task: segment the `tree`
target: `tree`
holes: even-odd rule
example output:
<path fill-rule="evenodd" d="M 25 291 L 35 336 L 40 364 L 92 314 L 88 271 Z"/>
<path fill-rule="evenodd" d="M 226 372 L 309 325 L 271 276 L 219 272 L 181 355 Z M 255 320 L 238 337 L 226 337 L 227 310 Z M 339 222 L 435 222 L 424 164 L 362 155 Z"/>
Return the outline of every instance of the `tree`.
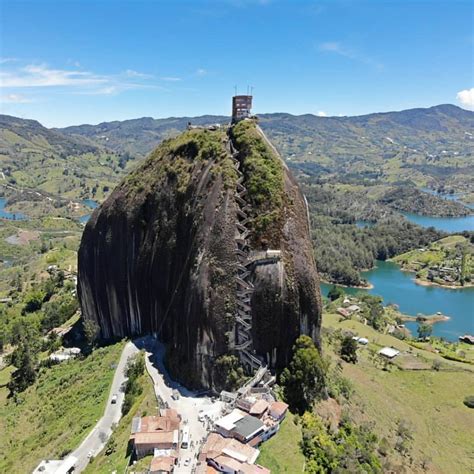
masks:
<path fill-rule="evenodd" d="M 329 291 L 328 294 L 328 298 L 331 300 L 329 301 L 334 301 L 344 295 L 344 291 L 342 288 L 335 285 L 333 285 Z"/>
<path fill-rule="evenodd" d="M 31 350 L 27 342 L 21 342 L 12 355 L 12 363 L 18 368 L 12 374 L 9 382 L 7 385 L 10 391 L 10 395 L 24 391 L 29 386 L 33 384 L 36 379 L 36 367 L 37 359 L 35 355 Z"/>
<path fill-rule="evenodd" d="M 288 367 L 283 370 L 280 379 L 284 389 L 284 395 L 291 408 L 301 413 L 308 409 L 315 400 L 326 395 L 326 383 L 325 379 L 327 368 L 327 364 L 322 358 L 318 350 L 309 336 L 303 335 L 298 338 L 293 347 L 293 356 Z"/>
<path fill-rule="evenodd" d="M 429 339 L 432 333 L 432 326 L 429 324 L 423 323 L 419 325 L 417 329 L 418 334 L 418 338 L 424 340 Z"/>
<path fill-rule="evenodd" d="M 84 336 L 88 345 L 93 348 L 99 336 L 100 332 L 100 328 L 95 320 L 87 319 L 83 319 L 83 326 Z"/>
<path fill-rule="evenodd" d="M 37 311 L 42 307 L 44 296 L 45 296 L 43 292 L 39 291 L 32 291 L 27 297 L 25 301 L 25 305 L 23 309 L 24 314 L 25 313 L 31 313 Z"/>
<path fill-rule="evenodd" d="M 43 254 L 47 252 L 48 250 L 48 248 L 46 242 L 43 240 L 40 247 L 40 253 Z"/>
<path fill-rule="evenodd" d="M 125 370 L 125 374 L 127 378 L 124 388 L 125 395 L 122 407 L 122 416 L 126 415 L 130 411 L 137 396 L 141 394 L 143 390 L 142 384 L 140 382 L 140 377 L 144 374 L 145 368 L 144 352 L 142 351 L 129 361 Z"/>
<path fill-rule="evenodd" d="M 358 358 L 357 357 L 357 341 L 350 336 L 345 336 L 341 343 L 340 354 L 341 358 L 347 362 L 352 363 L 357 363 Z"/>
<path fill-rule="evenodd" d="M 114 434 L 111 434 L 110 438 L 109 438 L 105 447 L 105 455 L 108 456 L 115 452 L 117 449 L 117 442 L 114 436 Z"/>
<path fill-rule="evenodd" d="M 380 331 L 386 324 L 384 317 L 384 313 L 383 302 L 381 297 L 365 293 L 360 295 L 360 300 L 366 304 L 366 308 L 363 312 L 370 326 L 372 326 L 375 330 Z"/>

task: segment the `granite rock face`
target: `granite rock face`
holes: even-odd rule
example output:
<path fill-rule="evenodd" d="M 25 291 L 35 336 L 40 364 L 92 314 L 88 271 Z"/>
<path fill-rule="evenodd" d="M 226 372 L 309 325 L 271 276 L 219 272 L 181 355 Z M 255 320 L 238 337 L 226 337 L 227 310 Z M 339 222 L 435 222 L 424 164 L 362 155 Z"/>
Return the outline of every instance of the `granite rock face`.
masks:
<path fill-rule="evenodd" d="M 167 346 L 167 364 L 174 376 L 193 387 L 214 387 L 216 358 L 233 353 L 232 336 L 235 326 L 236 295 L 234 277 L 236 270 L 235 240 L 236 205 L 235 194 L 237 175 L 229 152 L 228 137 L 224 131 L 190 130 L 176 138 L 162 143 L 139 168 L 126 177 L 101 206 L 95 210 L 86 226 L 79 251 L 78 291 L 83 317 L 98 322 L 101 337 L 105 339 L 155 333 Z M 260 147 L 281 170 L 277 177 L 280 195 L 275 206 L 268 202 L 263 209 L 256 199 L 253 209 L 252 247 L 257 251 L 269 248 L 281 249 L 282 258 L 277 264 L 253 267 L 254 293 L 252 297 L 253 345 L 258 354 L 275 368 L 286 365 L 293 341 L 301 333 L 310 335 L 318 344 L 321 313 L 319 283 L 311 247 L 305 201 L 292 176 L 252 123 L 233 139 L 242 146 L 241 161 L 245 177 L 252 185 L 252 140 L 246 141 L 249 132 L 257 137 Z M 250 204 L 253 194 L 249 188 Z"/>

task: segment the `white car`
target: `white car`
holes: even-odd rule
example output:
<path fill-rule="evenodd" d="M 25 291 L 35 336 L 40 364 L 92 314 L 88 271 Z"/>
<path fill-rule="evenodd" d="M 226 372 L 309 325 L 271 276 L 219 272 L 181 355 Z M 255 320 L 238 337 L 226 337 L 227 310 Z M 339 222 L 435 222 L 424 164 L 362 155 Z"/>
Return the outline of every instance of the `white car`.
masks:
<path fill-rule="evenodd" d="M 112 404 L 116 404 L 117 402 L 118 397 L 117 394 L 113 394 L 112 399 L 111 397 L 111 402 Z"/>
<path fill-rule="evenodd" d="M 90 450 L 87 455 L 88 460 L 89 459 L 92 458 L 94 454 L 93 450 Z"/>
<path fill-rule="evenodd" d="M 191 457 L 190 459 L 189 457 L 185 459 L 184 462 L 184 467 L 188 467 L 189 466 L 191 462 Z"/>

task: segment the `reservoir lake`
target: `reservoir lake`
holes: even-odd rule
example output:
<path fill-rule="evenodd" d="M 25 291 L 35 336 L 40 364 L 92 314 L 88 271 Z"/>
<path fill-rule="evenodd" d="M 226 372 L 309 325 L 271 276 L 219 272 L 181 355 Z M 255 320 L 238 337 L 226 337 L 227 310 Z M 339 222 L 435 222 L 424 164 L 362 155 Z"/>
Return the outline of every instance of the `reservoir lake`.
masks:
<path fill-rule="evenodd" d="M 439 311 L 452 318 L 448 321 L 438 322 L 433 325 L 433 335 L 452 341 L 456 341 L 460 335 L 467 333 L 474 334 L 474 287 L 461 289 L 450 289 L 437 286 L 422 286 L 415 283 L 413 273 L 401 271 L 399 266 L 392 262 L 376 261 L 376 268 L 362 273 L 362 277 L 372 284 L 373 288 L 369 290 L 354 288 L 343 288 L 347 294 L 355 294 L 362 291 L 367 291 L 371 294 L 381 296 L 385 304 L 396 303 L 402 313 L 415 316 L 419 313 L 431 315 Z M 417 323 L 413 322 L 406 322 L 406 326 L 416 335 Z M 326 296 L 332 285 L 323 283 L 321 287 L 322 293 Z"/>
<path fill-rule="evenodd" d="M 363 290 L 356 288 L 344 288 L 346 293 L 353 294 L 362 291 L 367 291 L 372 294 L 381 296 L 385 304 L 393 303 L 398 305 L 401 312 L 413 316 L 418 314 L 431 315 L 439 311 L 452 319 L 448 321 L 440 322 L 433 324 L 433 335 L 455 342 L 463 334 L 474 334 L 474 287 L 469 288 L 451 289 L 438 286 L 423 286 L 415 283 L 415 273 L 405 272 L 400 269 L 399 265 L 392 262 L 377 261 L 374 269 L 361 273 L 362 277 L 372 284 L 373 288 L 369 290 Z M 451 232 L 474 231 L 474 215 L 463 217 L 446 218 L 425 216 L 407 213 L 403 213 L 408 220 L 424 227 L 433 227 L 442 231 Z M 406 325 L 416 336 L 417 323 L 407 321 Z M 322 293 L 326 296 L 332 285 L 321 284 Z"/>

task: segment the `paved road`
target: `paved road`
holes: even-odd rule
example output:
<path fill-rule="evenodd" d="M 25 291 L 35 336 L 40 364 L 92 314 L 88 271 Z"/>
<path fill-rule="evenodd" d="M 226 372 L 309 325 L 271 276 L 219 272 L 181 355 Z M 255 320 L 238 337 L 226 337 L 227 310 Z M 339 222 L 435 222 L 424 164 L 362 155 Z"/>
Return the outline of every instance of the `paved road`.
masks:
<path fill-rule="evenodd" d="M 82 443 L 71 455 L 78 459 L 75 472 L 80 472 L 85 469 L 89 461 L 89 453 L 96 455 L 102 450 L 105 445 L 108 438 L 112 432 L 111 428 L 114 423 L 118 423 L 121 417 L 121 409 L 124 397 L 124 393 L 120 389 L 126 379 L 124 371 L 128 360 L 134 354 L 138 353 L 139 349 L 132 342 L 128 342 L 123 350 L 118 364 L 116 369 L 104 414 L 87 437 Z M 112 404 L 111 401 L 113 394 L 117 394 L 118 399 L 116 404 Z"/>
<path fill-rule="evenodd" d="M 200 396 L 195 392 L 189 390 L 184 387 L 170 378 L 163 364 L 164 348 L 163 344 L 150 337 L 147 337 L 134 342 L 141 348 L 145 349 L 147 356 L 145 358 L 147 371 L 153 379 L 156 395 L 162 400 L 167 403 L 170 408 L 175 408 L 182 418 L 181 430 L 184 426 L 189 426 L 190 440 L 194 444 L 187 449 L 180 449 L 178 463 L 174 472 L 177 474 L 187 474 L 192 473 L 197 464 L 197 458 L 201 445 L 209 430 L 205 423 L 198 420 L 198 415 L 201 410 L 218 416 L 225 405 L 219 401 L 213 401 L 208 397 L 204 396 Z M 180 396 L 177 401 L 172 398 L 173 389 L 179 390 Z M 183 462 L 188 458 L 192 459 L 190 465 L 185 467 Z"/>

